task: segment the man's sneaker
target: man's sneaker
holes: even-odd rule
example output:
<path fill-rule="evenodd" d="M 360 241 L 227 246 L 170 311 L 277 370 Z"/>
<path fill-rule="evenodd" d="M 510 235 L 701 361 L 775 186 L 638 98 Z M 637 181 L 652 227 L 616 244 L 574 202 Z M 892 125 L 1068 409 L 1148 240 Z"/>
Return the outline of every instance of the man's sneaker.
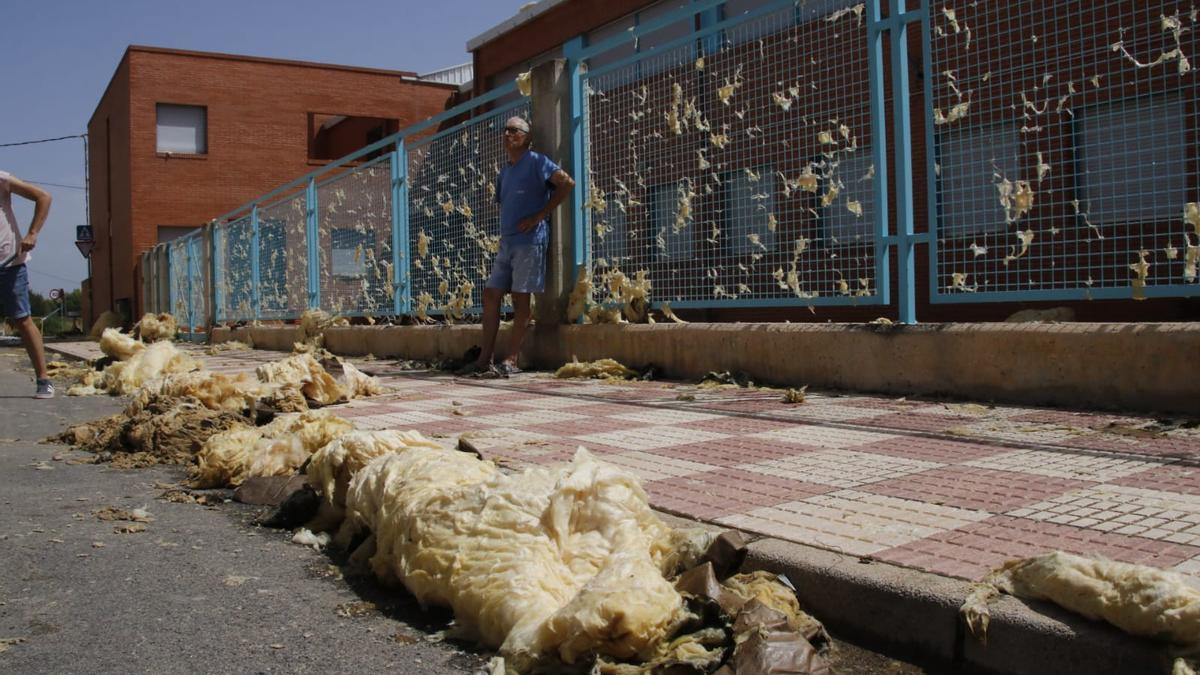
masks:
<path fill-rule="evenodd" d="M 50 399 L 54 397 L 55 393 L 54 387 L 51 381 L 47 379 L 37 379 L 37 390 L 34 399 Z"/>

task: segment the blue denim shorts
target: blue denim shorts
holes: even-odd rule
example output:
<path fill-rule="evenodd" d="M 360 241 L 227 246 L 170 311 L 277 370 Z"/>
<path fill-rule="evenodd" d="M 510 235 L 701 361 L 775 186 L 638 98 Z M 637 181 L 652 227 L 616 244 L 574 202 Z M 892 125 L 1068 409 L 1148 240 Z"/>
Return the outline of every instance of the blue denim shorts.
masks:
<path fill-rule="evenodd" d="M 23 319 L 31 314 L 28 289 L 28 277 L 25 264 L 0 268 L 0 312 L 4 316 L 14 320 Z"/>
<path fill-rule="evenodd" d="M 546 259 L 546 244 L 513 244 L 501 238 L 499 251 L 493 265 L 486 287 L 517 293 L 539 293 L 544 290 Z"/>

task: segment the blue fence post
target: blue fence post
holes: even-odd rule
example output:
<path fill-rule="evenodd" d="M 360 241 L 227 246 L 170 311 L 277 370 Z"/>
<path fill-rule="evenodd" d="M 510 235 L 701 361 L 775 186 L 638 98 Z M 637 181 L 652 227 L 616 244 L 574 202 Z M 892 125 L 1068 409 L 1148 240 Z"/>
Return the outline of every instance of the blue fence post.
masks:
<path fill-rule="evenodd" d="M 392 155 L 391 171 L 392 187 L 392 226 L 393 302 L 395 315 L 400 316 L 410 313 L 409 272 L 410 251 L 408 225 L 407 155 L 403 138 L 397 138 Z"/>
<path fill-rule="evenodd" d="M 212 312 L 214 324 L 223 321 L 226 315 L 224 308 L 225 295 L 220 282 L 223 272 L 220 253 L 223 234 L 220 226 L 215 222 L 210 225 L 210 272 Z"/>
<path fill-rule="evenodd" d="M 308 262 L 308 292 L 309 298 L 308 309 L 320 309 L 320 266 L 318 257 L 319 251 L 317 208 L 317 195 L 314 177 L 309 176 L 305 193 L 306 197 L 306 223 Z"/>
<path fill-rule="evenodd" d="M 590 183 L 586 156 L 584 118 L 585 94 L 583 88 L 583 73 L 584 63 L 579 54 L 585 46 L 585 36 L 579 35 L 567 41 L 563 46 L 563 53 L 570 75 L 572 174 L 576 180 L 573 199 L 574 263 L 571 274 L 572 284 L 578 276 L 580 268 L 588 263 L 590 241 L 585 206 Z"/>
<path fill-rule="evenodd" d="M 884 90 L 884 76 L 882 38 L 886 26 L 881 19 L 881 0 L 868 0 L 868 62 L 872 140 L 872 157 L 876 172 L 873 187 L 876 218 L 875 227 L 875 267 L 877 291 L 883 304 L 891 304 L 891 287 L 888 228 L 889 219 L 888 200 L 889 173 L 886 154 L 888 133 L 886 123 L 886 106 Z"/>
<path fill-rule="evenodd" d="M 195 269 L 193 250 L 193 237 L 190 236 L 183 241 L 186 258 L 185 262 L 186 276 L 186 303 L 185 315 L 187 318 L 187 326 L 186 333 L 191 335 L 194 324 L 193 285 L 194 281 Z"/>
<path fill-rule="evenodd" d="M 251 302 L 252 318 L 256 320 L 262 318 L 260 284 L 260 227 L 258 215 L 258 207 L 256 203 L 251 209 L 251 241 L 250 245 L 251 283 Z"/>
<path fill-rule="evenodd" d="M 913 203 L 915 198 L 912 171 L 913 166 L 908 49 L 907 40 L 909 23 L 914 13 L 905 13 L 906 2 L 902 0 L 890 0 L 890 36 L 893 91 L 893 117 L 896 148 L 896 179 L 898 287 L 897 302 L 900 323 L 911 324 L 916 323 L 915 296 L 914 223 Z M 923 0 L 922 9 L 927 16 L 928 0 Z"/>
<path fill-rule="evenodd" d="M 937 236 L 940 213 L 937 173 L 935 169 L 937 158 L 934 135 L 934 118 L 933 77 L 926 75 L 923 83 L 926 168 L 927 183 L 926 187 L 928 219 L 927 225 L 929 262 L 927 267 L 930 301 L 934 302 L 938 294 L 939 253 Z M 933 68 L 932 47 L 932 19 L 926 6 L 922 21 L 922 55 L 926 73 L 931 73 Z"/>

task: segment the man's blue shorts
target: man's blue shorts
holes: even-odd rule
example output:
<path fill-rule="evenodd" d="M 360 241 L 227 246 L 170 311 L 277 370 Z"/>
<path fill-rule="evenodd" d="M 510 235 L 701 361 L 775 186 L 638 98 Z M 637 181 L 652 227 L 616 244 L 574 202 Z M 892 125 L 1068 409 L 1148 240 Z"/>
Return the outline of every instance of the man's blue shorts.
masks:
<path fill-rule="evenodd" d="M 31 315 L 29 299 L 27 270 L 25 264 L 0 268 L 0 312 L 4 316 L 14 320 L 22 319 Z"/>
<path fill-rule="evenodd" d="M 502 238 L 499 251 L 493 265 L 486 287 L 517 293 L 541 293 L 544 289 L 546 258 L 546 244 L 514 244 Z"/>

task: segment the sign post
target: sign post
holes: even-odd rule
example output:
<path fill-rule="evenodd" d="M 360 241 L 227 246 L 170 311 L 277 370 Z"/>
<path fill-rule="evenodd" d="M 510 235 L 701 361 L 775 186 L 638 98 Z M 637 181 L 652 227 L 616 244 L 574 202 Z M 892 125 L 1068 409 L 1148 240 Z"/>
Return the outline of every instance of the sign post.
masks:
<path fill-rule="evenodd" d="M 91 225 L 76 225 L 76 239 L 75 244 L 85 258 L 89 258 L 94 246 L 94 234 Z"/>

